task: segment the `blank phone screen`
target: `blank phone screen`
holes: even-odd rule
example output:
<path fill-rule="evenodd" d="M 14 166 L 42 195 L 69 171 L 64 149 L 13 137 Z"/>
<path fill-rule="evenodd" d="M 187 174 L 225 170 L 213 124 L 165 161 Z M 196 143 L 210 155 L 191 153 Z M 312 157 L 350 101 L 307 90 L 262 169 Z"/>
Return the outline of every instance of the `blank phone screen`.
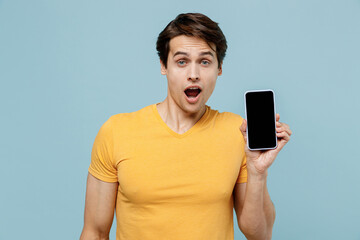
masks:
<path fill-rule="evenodd" d="M 248 139 L 248 144 L 249 148 L 253 150 L 258 149 L 271 149 L 276 147 L 277 145 L 275 118 L 274 93 L 271 91 L 255 91 L 253 92 L 247 92 L 245 95 L 246 108 Z"/>

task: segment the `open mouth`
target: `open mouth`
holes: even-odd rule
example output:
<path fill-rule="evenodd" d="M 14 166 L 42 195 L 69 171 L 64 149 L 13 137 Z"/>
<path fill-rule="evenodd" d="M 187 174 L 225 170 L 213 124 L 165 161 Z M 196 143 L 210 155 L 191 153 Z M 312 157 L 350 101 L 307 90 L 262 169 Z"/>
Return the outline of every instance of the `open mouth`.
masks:
<path fill-rule="evenodd" d="M 200 88 L 196 87 L 192 87 L 188 88 L 184 91 L 187 97 L 190 98 L 195 98 L 200 94 L 201 90 Z"/>

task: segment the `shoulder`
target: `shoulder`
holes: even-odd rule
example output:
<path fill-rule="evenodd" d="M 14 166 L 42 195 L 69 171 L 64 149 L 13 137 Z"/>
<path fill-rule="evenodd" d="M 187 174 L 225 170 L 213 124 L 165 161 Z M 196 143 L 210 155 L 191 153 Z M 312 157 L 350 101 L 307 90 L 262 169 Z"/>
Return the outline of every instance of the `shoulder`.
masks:
<path fill-rule="evenodd" d="M 129 137 L 130 136 L 137 133 L 148 126 L 149 119 L 152 119 L 153 112 L 153 106 L 151 105 L 141 109 L 137 111 L 126 113 L 120 113 L 113 115 L 105 121 L 101 127 L 100 131 L 103 135 L 115 138 L 122 138 L 125 136 Z"/>
<path fill-rule="evenodd" d="M 134 124 L 135 124 L 144 119 L 146 119 L 151 112 L 153 107 L 154 106 L 150 105 L 138 110 L 133 112 L 125 113 L 119 113 L 111 116 L 104 124 L 105 125 L 109 127 L 117 127 L 125 125 Z"/>
<path fill-rule="evenodd" d="M 234 129 L 239 129 L 243 121 L 243 119 L 240 115 L 230 112 L 219 112 L 218 110 L 210 109 L 210 115 L 213 117 L 210 117 L 211 121 L 217 129 L 221 129 L 223 130 L 227 129 L 231 131 L 234 131 Z"/>
<path fill-rule="evenodd" d="M 220 117 L 225 120 L 232 121 L 242 121 L 243 119 L 240 115 L 230 112 L 222 112 L 218 114 L 220 115 Z"/>
<path fill-rule="evenodd" d="M 216 117 L 216 121 L 226 124 L 242 124 L 243 119 L 240 115 L 230 112 L 220 112 L 217 110 L 215 110 L 211 109 L 211 110 Z"/>
<path fill-rule="evenodd" d="M 244 119 L 238 114 L 230 112 L 220 112 L 216 110 L 211 110 L 213 114 L 214 117 L 212 118 L 213 124 L 213 129 L 218 132 L 218 134 L 222 135 L 222 134 L 226 135 L 227 139 L 232 139 L 238 141 L 243 142 L 243 138 L 240 129 L 240 127 Z"/>

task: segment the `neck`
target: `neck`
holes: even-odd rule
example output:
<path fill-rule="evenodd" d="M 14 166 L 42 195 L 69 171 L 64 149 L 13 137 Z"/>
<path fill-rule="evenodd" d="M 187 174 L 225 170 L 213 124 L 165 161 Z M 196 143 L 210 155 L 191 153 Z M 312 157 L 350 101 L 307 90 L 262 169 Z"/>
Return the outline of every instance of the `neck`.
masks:
<path fill-rule="evenodd" d="M 174 102 L 169 100 L 167 97 L 164 101 L 157 105 L 157 109 L 161 117 L 166 124 L 171 129 L 175 132 L 181 134 L 186 132 L 197 123 L 206 111 L 206 106 L 203 106 L 200 111 L 194 112 L 187 112 L 182 109 Z"/>

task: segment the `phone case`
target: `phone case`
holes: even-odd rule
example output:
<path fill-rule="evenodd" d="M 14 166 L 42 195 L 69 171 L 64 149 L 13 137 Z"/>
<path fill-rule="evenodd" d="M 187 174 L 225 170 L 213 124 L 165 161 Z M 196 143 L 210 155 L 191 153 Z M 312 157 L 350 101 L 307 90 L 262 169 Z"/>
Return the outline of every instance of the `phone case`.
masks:
<path fill-rule="evenodd" d="M 271 89 L 265 89 L 263 90 L 249 90 L 244 93 L 244 97 L 245 111 L 245 118 L 247 121 L 247 115 L 246 98 L 246 94 L 249 93 L 256 92 L 260 92 L 271 91 L 273 93 L 274 109 L 274 114 L 275 130 L 276 128 L 276 111 L 275 96 L 275 92 Z M 276 143 L 275 147 L 271 148 L 257 148 L 253 149 L 249 147 L 249 141 L 248 132 L 248 128 L 247 130 L 247 145 L 249 149 L 253 151 L 262 150 L 267 150 L 276 149 L 278 145 L 278 143 L 277 138 L 275 133 L 275 139 Z"/>

